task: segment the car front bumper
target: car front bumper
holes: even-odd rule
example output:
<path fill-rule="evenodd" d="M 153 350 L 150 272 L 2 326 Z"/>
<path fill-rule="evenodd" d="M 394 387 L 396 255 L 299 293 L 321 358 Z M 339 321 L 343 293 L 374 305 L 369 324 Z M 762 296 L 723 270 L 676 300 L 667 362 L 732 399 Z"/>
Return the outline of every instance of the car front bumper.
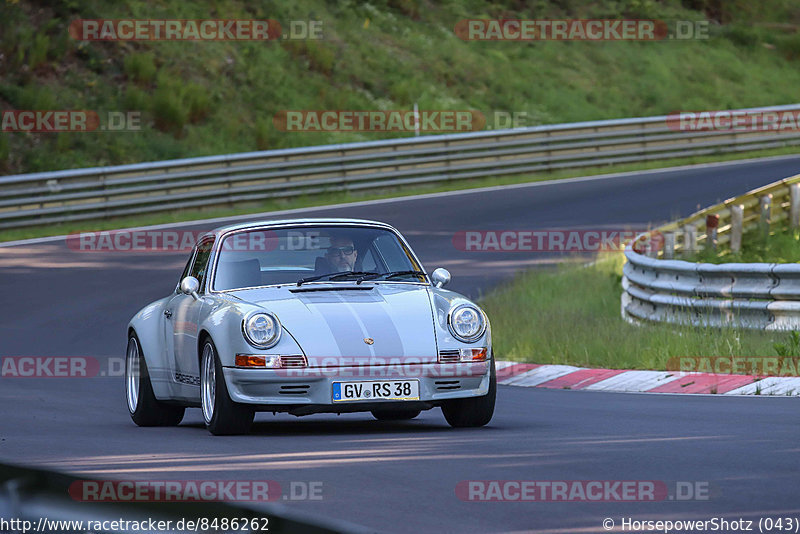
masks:
<path fill-rule="evenodd" d="M 288 411 L 294 413 L 339 412 L 368 411 L 378 406 L 417 405 L 424 409 L 452 399 L 482 396 L 488 394 L 491 375 L 491 361 L 463 363 L 424 363 L 411 366 L 350 366 L 319 368 L 273 369 L 249 369 L 229 367 L 222 368 L 230 397 L 235 402 L 253 405 L 262 410 Z M 378 380 L 419 380 L 419 397 L 418 401 L 394 400 L 381 400 L 333 401 L 333 382 L 377 381 Z"/>

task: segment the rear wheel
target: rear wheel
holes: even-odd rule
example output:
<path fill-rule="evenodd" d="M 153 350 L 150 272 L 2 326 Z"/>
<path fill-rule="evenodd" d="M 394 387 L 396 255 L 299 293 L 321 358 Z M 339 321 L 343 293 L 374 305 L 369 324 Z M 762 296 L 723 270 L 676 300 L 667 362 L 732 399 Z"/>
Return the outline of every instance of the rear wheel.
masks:
<path fill-rule="evenodd" d="M 219 359 L 212 341 L 208 338 L 204 343 L 201 358 L 201 404 L 203 416 L 207 428 L 213 435 L 230 435 L 247 433 L 252 425 L 255 413 L 254 409 L 246 405 L 232 401 L 229 395 Z"/>
<path fill-rule="evenodd" d="M 136 334 L 130 334 L 126 355 L 125 377 L 127 406 L 132 419 L 138 426 L 176 426 L 182 421 L 185 411 L 184 407 L 168 405 L 158 401 L 154 394 L 148 369 Z"/>
<path fill-rule="evenodd" d="M 491 365 L 489 391 L 486 395 L 479 397 L 456 399 L 448 401 L 442 405 L 442 410 L 446 420 L 453 427 L 478 427 L 486 425 L 491 421 L 494 411 L 496 396 L 496 372 L 494 358 L 492 357 Z"/>
<path fill-rule="evenodd" d="M 371 412 L 376 419 L 382 421 L 389 421 L 408 420 L 413 419 L 421 413 L 421 410 L 411 409 L 392 410 L 390 409 L 378 409 Z"/>

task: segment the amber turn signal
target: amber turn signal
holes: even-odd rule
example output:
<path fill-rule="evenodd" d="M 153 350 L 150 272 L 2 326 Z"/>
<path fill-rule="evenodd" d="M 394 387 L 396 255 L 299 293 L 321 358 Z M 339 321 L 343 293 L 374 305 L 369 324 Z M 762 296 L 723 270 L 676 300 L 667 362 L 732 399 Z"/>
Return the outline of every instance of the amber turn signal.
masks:
<path fill-rule="evenodd" d="M 265 357 L 261 356 L 242 354 L 237 354 L 235 358 L 235 363 L 237 367 L 266 367 L 266 362 Z"/>

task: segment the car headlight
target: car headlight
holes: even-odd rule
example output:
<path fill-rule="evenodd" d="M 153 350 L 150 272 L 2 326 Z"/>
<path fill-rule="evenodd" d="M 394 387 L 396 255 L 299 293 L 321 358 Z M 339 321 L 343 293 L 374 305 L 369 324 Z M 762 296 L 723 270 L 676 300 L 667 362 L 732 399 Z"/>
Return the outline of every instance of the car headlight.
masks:
<path fill-rule="evenodd" d="M 457 339 L 464 342 L 472 342 L 481 337 L 485 330 L 486 326 L 485 320 L 481 311 L 472 305 L 464 304 L 453 309 L 448 316 L 448 325 L 453 336 Z"/>
<path fill-rule="evenodd" d="M 281 332 L 281 328 L 280 324 L 275 316 L 268 313 L 258 312 L 250 315 L 244 319 L 242 328 L 245 339 L 253 346 L 259 348 L 269 348 L 273 346 L 278 342 Z"/>

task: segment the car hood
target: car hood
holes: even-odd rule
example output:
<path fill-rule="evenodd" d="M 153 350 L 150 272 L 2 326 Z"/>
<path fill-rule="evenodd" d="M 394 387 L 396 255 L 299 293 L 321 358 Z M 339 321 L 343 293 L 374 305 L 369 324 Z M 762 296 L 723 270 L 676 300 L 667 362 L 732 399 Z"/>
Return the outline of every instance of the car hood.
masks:
<path fill-rule="evenodd" d="M 308 357 L 321 359 L 338 356 L 361 358 L 383 358 L 412 357 L 426 360 L 435 359 L 437 353 L 435 329 L 430 298 L 427 287 L 407 284 L 341 285 L 330 284 L 310 285 L 300 287 L 263 288 L 236 292 L 238 297 L 258 305 L 276 314 L 280 322 L 295 339 Z"/>

